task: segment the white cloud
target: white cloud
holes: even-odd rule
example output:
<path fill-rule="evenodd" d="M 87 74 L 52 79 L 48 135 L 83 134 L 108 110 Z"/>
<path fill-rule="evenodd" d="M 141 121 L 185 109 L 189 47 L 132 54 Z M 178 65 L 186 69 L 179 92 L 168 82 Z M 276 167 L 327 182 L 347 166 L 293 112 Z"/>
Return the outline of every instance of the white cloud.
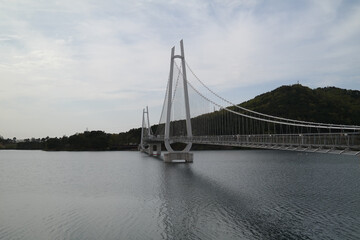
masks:
<path fill-rule="evenodd" d="M 327 71 L 340 75 L 343 73 L 334 71 L 334 59 L 331 55 L 335 52 L 342 53 L 350 59 L 354 57 L 354 50 L 359 52 L 358 39 L 359 29 L 357 25 L 360 21 L 356 21 L 355 16 L 360 16 L 355 14 L 342 24 L 338 18 L 345 14 L 338 12 L 338 0 L 333 3 L 319 6 L 311 4 L 299 13 L 294 9 L 277 14 L 264 14 L 260 16 L 241 12 L 223 28 L 216 24 L 206 28 L 206 32 L 199 38 L 200 40 L 194 48 L 195 56 L 199 58 L 201 62 L 207 61 L 207 65 L 198 64 L 194 67 L 201 70 L 200 74 L 211 84 L 222 85 L 226 88 L 242 84 L 255 84 L 282 79 L 305 78 L 317 73 L 320 68 L 327 78 Z M 337 46 L 333 46 L 333 38 L 329 37 L 329 33 L 334 29 L 340 29 L 347 32 L 339 34 L 342 39 Z M 321 75 L 316 75 L 317 79 L 312 78 L 313 81 L 325 81 Z M 350 41 L 353 45 L 351 50 L 346 46 Z M 349 64 L 346 70 L 351 70 L 355 65 Z M 202 43 L 204 43 L 198 51 L 196 47 Z M 349 30 L 339 25 L 349 26 Z M 294 14 L 302 17 L 294 18 Z"/>

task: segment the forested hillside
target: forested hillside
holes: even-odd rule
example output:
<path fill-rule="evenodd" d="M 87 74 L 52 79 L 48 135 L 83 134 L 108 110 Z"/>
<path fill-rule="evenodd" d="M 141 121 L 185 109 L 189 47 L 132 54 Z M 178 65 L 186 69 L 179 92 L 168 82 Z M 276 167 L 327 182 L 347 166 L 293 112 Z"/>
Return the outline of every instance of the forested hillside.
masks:
<path fill-rule="evenodd" d="M 352 90 L 347 90 L 334 87 L 329 87 L 312 89 L 298 84 L 290 86 L 282 86 L 270 92 L 265 93 L 258 96 L 253 99 L 239 105 L 258 112 L 277 116 L 300 120 L 312 121 L 326 123 L 331 123 L 355 125 L 360 125 L 360 91 Z"/>

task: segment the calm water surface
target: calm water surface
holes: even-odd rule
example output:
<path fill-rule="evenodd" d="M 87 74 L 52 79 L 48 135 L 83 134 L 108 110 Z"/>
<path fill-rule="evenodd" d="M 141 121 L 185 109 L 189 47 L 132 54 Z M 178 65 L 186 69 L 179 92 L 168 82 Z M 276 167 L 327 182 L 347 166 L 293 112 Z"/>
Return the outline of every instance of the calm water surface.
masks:
<path fill-rule="evenodd" d="M 159 160 L 137 152 L 54 152 L 32 151 L 0 151 L 0 239 L 154 239 L 360 239 L 360 158 L 356 157 L 325 154 L 302 154 L 291 152 L 267 151 L 207 151 L 195 152 L 193 164 L 165 164 Z"/>

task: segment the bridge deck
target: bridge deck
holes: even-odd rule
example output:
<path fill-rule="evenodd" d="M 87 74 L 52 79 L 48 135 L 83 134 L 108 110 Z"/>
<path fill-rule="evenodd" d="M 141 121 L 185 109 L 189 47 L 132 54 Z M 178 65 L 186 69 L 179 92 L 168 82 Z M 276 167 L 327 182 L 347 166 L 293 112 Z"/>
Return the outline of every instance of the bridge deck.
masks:
<path fill-rule="evenodd" d="M 353 132 L 351 133 L 339 133 L 317 134 L 300 134 L 254 135 L 240 135 L 204 136 L 182 137 L 172 137 L 170 141 L 175 142 L 205 144 L 214 145 L 231 146 L 252 148 L 284 150 L 307 152 L 332 153 L 339 154 L 360 155 L 360 132 Z M 155 137 L 153 136 L 146 139 L 145 142 L 160 142 L 164 141 L 164 136 L 159 136 Z"/>

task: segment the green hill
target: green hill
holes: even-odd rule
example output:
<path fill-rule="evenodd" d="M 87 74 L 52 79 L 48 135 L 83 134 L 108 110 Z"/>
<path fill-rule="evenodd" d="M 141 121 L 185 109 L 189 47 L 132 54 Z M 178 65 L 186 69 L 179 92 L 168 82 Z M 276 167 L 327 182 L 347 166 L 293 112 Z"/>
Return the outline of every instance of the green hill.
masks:
<path fill-rule="evenodd" d="M 360 125 L 360 91 L 342 89 L 334 87 L 330 87 L 311 89 L 310 88 L 299 84 L 288 86 L 282 86 L 274 90 L 255 97 L 255 98 L 241 104 L 240 105 L 246 108 L 259 112 L 271 115 L 299 120 L 312 121 L 317 122 L 356 125 Z"/>

